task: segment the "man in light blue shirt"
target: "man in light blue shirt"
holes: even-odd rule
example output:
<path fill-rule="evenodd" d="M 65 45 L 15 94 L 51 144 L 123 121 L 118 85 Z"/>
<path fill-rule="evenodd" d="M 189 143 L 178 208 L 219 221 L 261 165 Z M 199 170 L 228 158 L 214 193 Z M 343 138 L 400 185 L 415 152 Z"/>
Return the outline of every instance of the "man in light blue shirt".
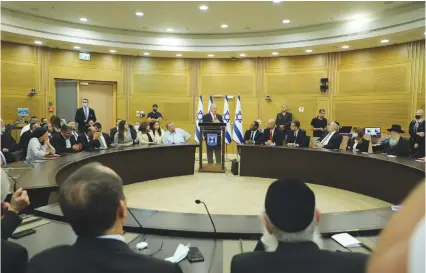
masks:
<path fill-rule="evenodd" d="M 163 136 L 163 143 L 166 144 L 182 144 L 187 143 L 191 135 L 182 129 L 178 128 L 176 128 L 174 124 L 171 122 L 166 123 L 166 127 L 168 131 L 165 132 Z"/>

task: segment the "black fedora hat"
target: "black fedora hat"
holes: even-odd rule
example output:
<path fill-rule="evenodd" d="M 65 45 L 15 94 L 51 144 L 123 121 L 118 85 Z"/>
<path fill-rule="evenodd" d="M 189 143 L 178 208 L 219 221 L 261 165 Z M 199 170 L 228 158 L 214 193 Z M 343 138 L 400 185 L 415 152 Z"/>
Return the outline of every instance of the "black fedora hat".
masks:
<path fill-rule="evenodd" d="M 401 125 L 395 124 L 394 123 L 390 129 L 388 129 L 386 130 L 390 132 L 393 131 L 400 133 L 404 133 L 405 132 L 401 129 Z"/>

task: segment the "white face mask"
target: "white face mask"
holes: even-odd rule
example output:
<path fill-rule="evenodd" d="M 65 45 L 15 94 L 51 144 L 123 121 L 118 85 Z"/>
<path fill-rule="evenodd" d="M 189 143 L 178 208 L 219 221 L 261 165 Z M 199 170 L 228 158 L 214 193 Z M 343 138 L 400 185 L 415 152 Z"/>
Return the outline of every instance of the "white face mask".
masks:
<path fill-rule="evenodd" d="M 358 137 L 358 133 L 353 133 L 352 136 L 353 138 L 357 138 Z"/>
<path fill-rule="evenodd" d="M 138 131 L 140 125 L 139 124 L 135 124 L 134 127 L 135 130 Z"/>
<path fill-rule="evenodd" d="M 84 107 L 87 107 L 89 105 L 86 103 L 82 103 L 83 108 Z"/>

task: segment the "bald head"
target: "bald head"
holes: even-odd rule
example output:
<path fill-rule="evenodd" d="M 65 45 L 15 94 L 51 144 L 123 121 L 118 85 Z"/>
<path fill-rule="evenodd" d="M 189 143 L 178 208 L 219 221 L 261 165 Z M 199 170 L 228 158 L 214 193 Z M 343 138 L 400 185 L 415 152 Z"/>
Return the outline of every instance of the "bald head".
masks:
<path fill-rule="evenodd" d="M 211 113 L 216 115 L 217 113 L 217 108 L 216 104 L 211 104 L 210 109 L 210 111 Z"/>

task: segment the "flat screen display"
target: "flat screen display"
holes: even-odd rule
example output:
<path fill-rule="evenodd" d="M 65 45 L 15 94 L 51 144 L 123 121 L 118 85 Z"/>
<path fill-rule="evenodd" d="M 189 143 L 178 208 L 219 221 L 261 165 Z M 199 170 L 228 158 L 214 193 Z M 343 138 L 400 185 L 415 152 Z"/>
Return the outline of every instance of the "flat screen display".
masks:
<path fill-rule="evenodd" d="M 368 135 L 369 135 L 373 138 L 377 138 L 381 137 L 381 128 L 377 127 L 373 127 L 369 128 L 365 128 L 365 134 Z"/>

